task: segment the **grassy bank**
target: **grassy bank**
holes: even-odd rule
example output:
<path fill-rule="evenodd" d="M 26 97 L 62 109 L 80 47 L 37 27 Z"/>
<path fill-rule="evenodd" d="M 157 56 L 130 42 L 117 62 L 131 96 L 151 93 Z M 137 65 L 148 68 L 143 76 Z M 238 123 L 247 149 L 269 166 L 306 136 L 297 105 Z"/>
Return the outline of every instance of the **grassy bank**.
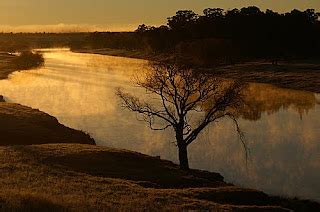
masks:
<path fill-rule="evenodd" d="M 17 104 L 1 102 L 1 97 L 0 99 L 0 146 L 5 145 L 25 145 L 36 144 L 59 143 L 72 143 L 95 144 L 94 140 L 84 133 L 76 130 L 71 129 L 60 124 L 57 119 L 45 113 L 38 110 L 33 109 Z"/>
<path fill-rule="evenodd" d="M 0 184 L 1 188 L 0 195 L 0 201 L 2 209 L 33 210 L 74 210 L 78 211 L 105 210 L 111 210 L 124 211 L 128 210 L 143 211 L 177 211 L 193 209 L 200 210 L 219 210 L 254 211 L 258 210 L 265 211 L 288 211 L 287 207 L 299 210 L 308 210 L 317 209 L 318 205 L 314 203 L 298 201 L 290 202 L 290 200 L 270 197 L 259 191 L 237 187 L 223 182 L 221 176 L 217 174 L 197 171 L 189 172 L 180 171 L 177 166 L 170 162 L 128 151 L 85 145 L 68 144 L 62 145 L 18 146 L 0 147 Z"/>
<path fill-rule="evenodd" d="M 216 75 L 227 78 L 240 79 L 247 82 L 266 83 L 274 85 L 279 87 L 292 89 L 303 90 L 318 93 L 320 93 L 320 60 L 296 60 L 298 61 L 286 62 L 281 62 L 277 65 L 272 65 L 271 62 L 265 61 L 249 62 L 233 65 L 227 65 L 209 68 L 196 67 L 195 69 L 203 70 L 211 72 Z M 160 55 L 152 55 L 137 51 L 130 51 L 122 49 L 82 49 L 80 50 L 73 50 L 74 52 L 87 53 L 133 58 L 152 60 L 157 60 L 164 57 Z"/>
<path fill-rule="evenodd" d="M 33 53 L 28 51 L 24 51 L 26 52 L 22 52 L 19 56 L 7 53 L 0 53 L 0 79 L 6 79 L 11 73 L 15 71 L 26 70 L 32 69 L 40 67 L 44 64 L 44 59 L 42 55 L 38 53 Z"/>
<path fill-rule="evenodd" d="M 267 62 L 262 61 L 258 62 L 251 62 L 229 66 L 225 66 L 214 68 L 213 73 L 217 75 L 228 78 L 237 79 L 243 80 L 249 82 L 254 82 L 272 84 L 279 87 L 292 89 L 303 90 L 318 93 L 320 93 L 320 60 L 300 60 L 302 61 L 286 62 L 282 62 L 277 65 L 273 65 Z M 212 71 L 210 68 L 209 71 Z"/>
<path fill-rule="evenodd" d="M 94 140 L 84 133 L 79 131 L 68 128 L 59 123 L 57 119 L 43 112 L 17 104 L 10 103 L 6 103 L 4 97 L 0 95 L 0 146 L 7 145 L 26 145 L 37 144 L 60 143 L 72 143 L 95 144 Z M 26 70 L 36 68 L 42 66 L 44 62 L 44 60 L 41 54 L 27 52 L 23 52 L 18 56 L 7 53 L 0 53 L 0 79 L 6 79 L 12 72 L 20 70 Z"/>
<path fill-rule="evenodd" d="M 80 53 L 96 54 L 103 55 L 115 56 L 132 58 L 141 59 L 145 59 L 149 60 L 154 58 L 156 56 L 150 54 L 144 53 L 140 51 L 133 51 L 121 49 L 112 49 L 108 48 L 94 49 L 87 48 L 85 49 L 72 49 L 73 52 Z"/>
<path fill-rule="evenodd" d="M 0 79 L 6 79 L 12 72 L 16 71 L 12 64 L 12 62 L 16 56 L 6 53 L 0 53 Z"/>

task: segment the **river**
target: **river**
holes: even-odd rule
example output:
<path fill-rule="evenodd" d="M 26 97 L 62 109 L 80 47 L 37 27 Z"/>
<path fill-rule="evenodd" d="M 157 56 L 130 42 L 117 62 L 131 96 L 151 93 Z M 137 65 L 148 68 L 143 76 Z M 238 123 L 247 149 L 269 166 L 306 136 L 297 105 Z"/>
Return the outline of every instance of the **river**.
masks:
<path fill-rule="evenodd" d="M 247 91 L 247 99 L 254 110 L 242 114 L 239 120 L 240 126 L 244 132 L 250 152 L 247 167 L 243 149 L 231 121 L 225 120 L 209 127 L 203 132 L 195 143 L 191 144 L 189 151 L 190 167 L 221 173 L 227 181 L 246 187 L 259 189 L 271 194 L 320 200 L 320 95 L 315 93 L 278 88 L 274 86 L 265 84 L 251 84 Z M 144 92 L 132 85 L 132 75 L 146 68 L 147 63 L 143 60 L 88 54 L 73 53 L 66 49 L 48 49 L 43 51 L 45 59 L 45 66 L 40 69 L 13 73 L 8 80 L 0 80 L 0 94 L 4 95 L 7 101 L 18 103 L 38 109 L 56 117 L 64 125 L 87 132 L 96 140 L 97 145 L 127 149 L 177 162 L 177 149 L 173 143 L 174 138 L 172 131 L 158 132 L 151 131 L 144 123 L 137 120 L 136 115 L 125 110 L 119 106 L 119 101 L 115 94 L 115 89 L 119 87 L 141 94 Z"/>

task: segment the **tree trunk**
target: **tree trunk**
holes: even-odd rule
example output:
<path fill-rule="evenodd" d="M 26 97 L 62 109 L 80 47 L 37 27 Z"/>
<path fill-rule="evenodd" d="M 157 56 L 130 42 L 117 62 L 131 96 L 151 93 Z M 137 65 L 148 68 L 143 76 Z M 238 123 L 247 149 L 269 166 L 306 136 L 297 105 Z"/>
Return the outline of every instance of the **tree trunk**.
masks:
<path fill-rule="evenodd" d="M 180 169 L 185 170 L 189 170 L 189 163 L 188 158 L 187 145 L 183 144 L 185 145 L 179 145 L 178 147 L 179 151 L 179 155 Z"/>

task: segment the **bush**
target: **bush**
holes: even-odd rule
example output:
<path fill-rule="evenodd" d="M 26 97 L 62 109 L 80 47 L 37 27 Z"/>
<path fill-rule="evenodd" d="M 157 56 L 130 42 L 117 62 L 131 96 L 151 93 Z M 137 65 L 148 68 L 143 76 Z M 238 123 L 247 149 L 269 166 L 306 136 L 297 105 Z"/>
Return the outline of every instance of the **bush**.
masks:
<path fill-rule="evenodd" d="M 42 54 L 38 53 L 34 53 L 30 51 L 26 51 L 28 52 L 23 52 L 13 60 L 13 65 L 18 69 L 31 69 L 41 67 L 44 63 L 44 59 Z"/>

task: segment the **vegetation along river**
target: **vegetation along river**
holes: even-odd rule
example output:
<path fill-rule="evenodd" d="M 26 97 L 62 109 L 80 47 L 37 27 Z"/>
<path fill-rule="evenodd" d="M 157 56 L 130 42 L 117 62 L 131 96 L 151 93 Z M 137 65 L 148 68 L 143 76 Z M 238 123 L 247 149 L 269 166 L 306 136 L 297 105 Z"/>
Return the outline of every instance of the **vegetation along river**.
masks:
<path fill-rule="evenodd" d="M 247 187 L 259 189 L 271 194 L 294 196 L 320 200 L 320 95 L 315 93 L 278 88 L 267 84 L 250 84 L 247 90 L 245 98 L 251 109 L 246 110 L 239 114 L 239 120 L 240 126 L 245 133 L 250 153 L 247 166 L 242 146 L 231 121 L 225 120 L 209 127 L 201 134 L 197 141 L 190 146 L 189 153 L 191 168 L 202 169 L 221 173 L 227 181 Z M 172 131 L 158 132 L 152 131 L 142 122 L 138 121 L 135 114 L 127 111 L 120 107 L 119 99 L 115 96 L 115 89 L 121 87 L 142 96 L 145 91 L 133 86 L 131 76 L 146 68 L 147 61 L 142 60 L 89 54 L 73 53 L 66 49 L 48 49 L 43 51 L 45 59 L 45 66 L 40 69 L 13 73 L 8 80 L 0 80 L 0 94 L 4 95 L 7 101 L 18 103 L 38 109 L 56 117 L 64 125 L 87 132 L 95 139 L 98 145 L 127 149 L 170 160 L 177 162 L 177 150 L 173 142 L 174 137 Z"/>

